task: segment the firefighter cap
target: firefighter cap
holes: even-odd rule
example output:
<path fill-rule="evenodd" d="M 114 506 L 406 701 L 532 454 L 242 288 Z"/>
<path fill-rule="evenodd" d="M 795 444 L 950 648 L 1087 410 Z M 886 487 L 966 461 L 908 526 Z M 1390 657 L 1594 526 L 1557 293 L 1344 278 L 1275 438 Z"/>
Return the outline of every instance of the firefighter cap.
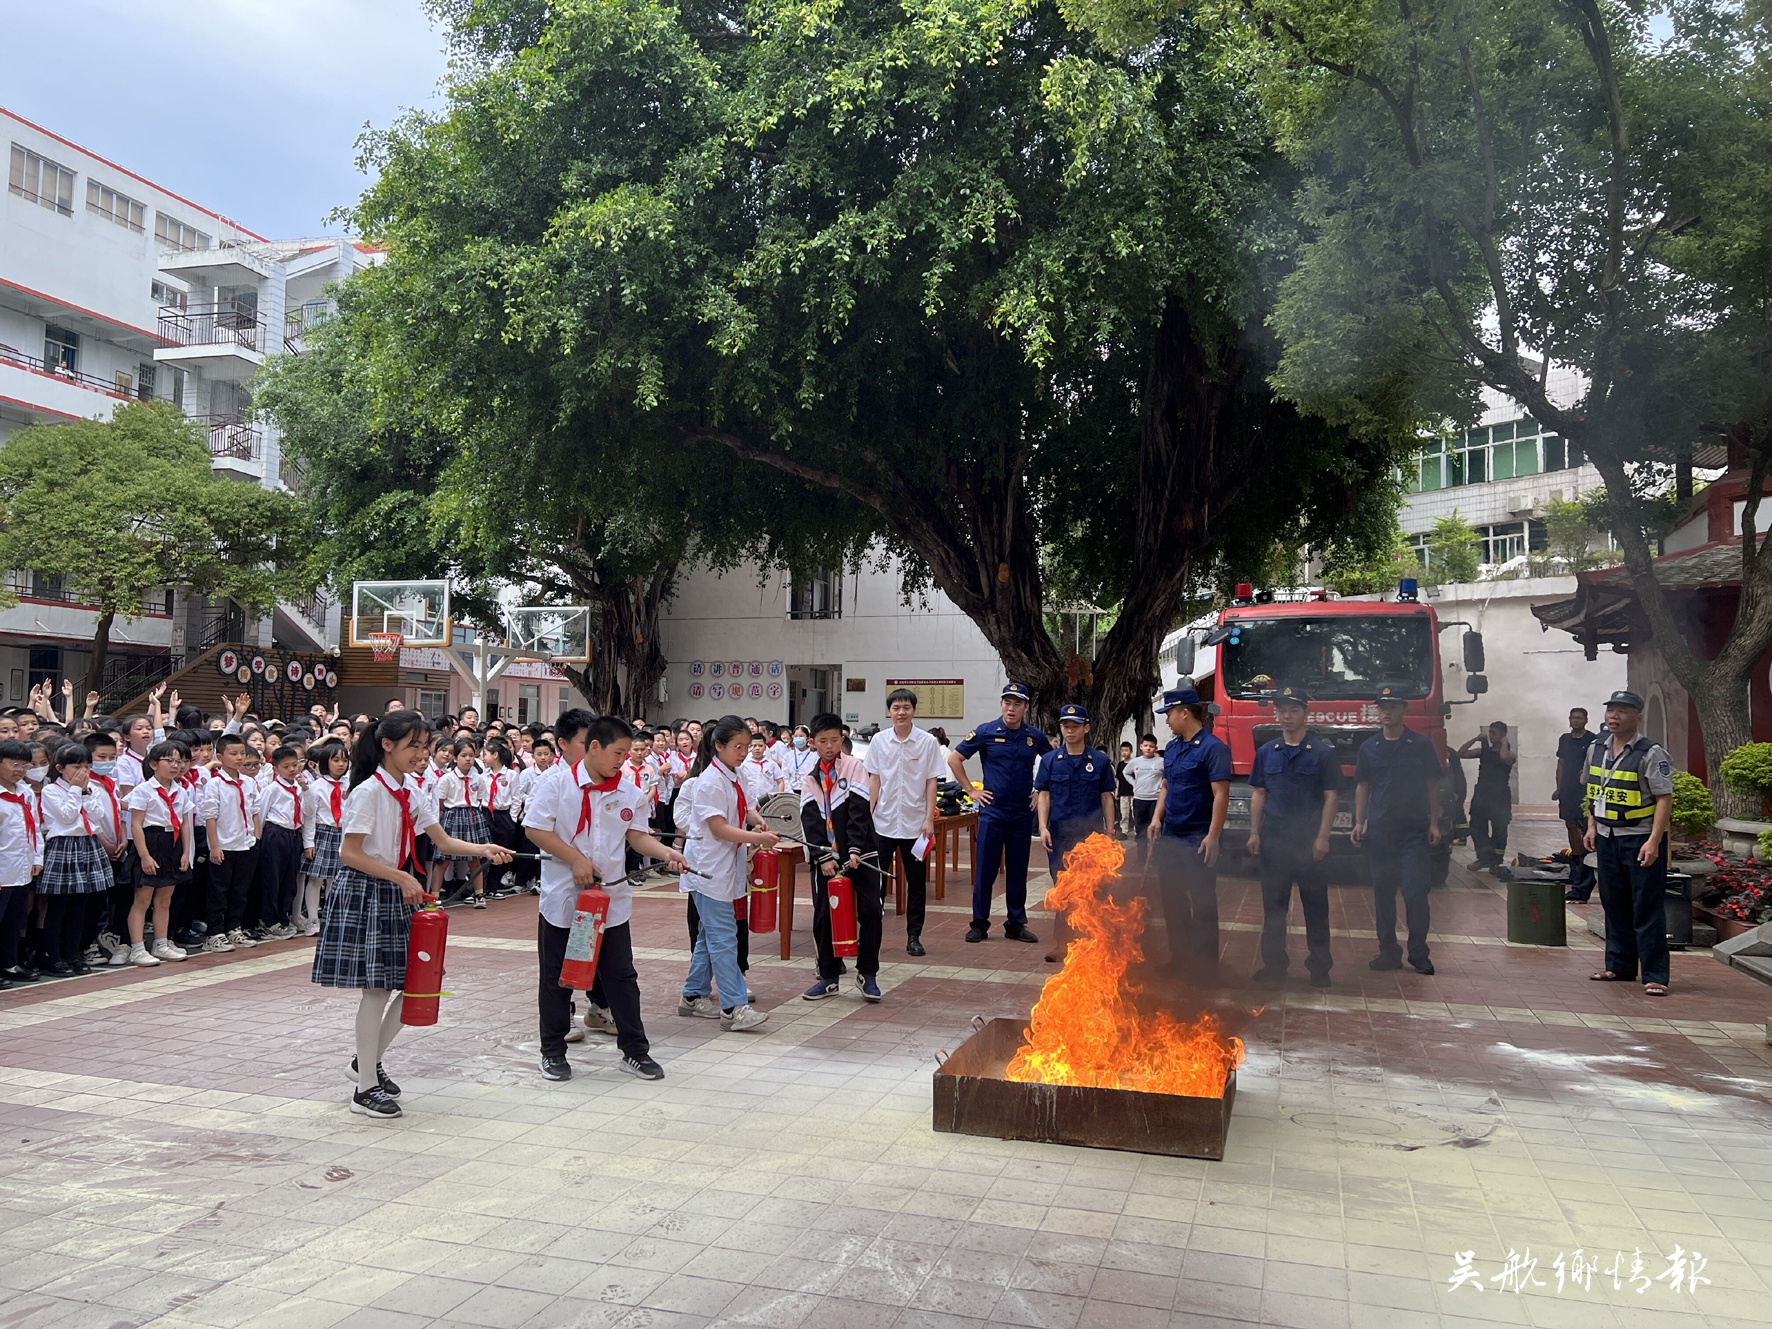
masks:
<path fill-rule="evenodd" d="M 1272 701 L 1275 706 L 1282 702 L 1290 702 L 1303 706 L 1308 704 L 1309 698 L 1305 688 L 1297 686 L 1285 686 L 1280 688 L 1273 694 Z"/>
<path fill-rule="evenodd" d="M 1392 702 L 1404 704 L 1408 703 L 1410 689 L 1403 684 L 1393 683 L 1385 683 L 1378 688 L 1376 699 L 1379 703 Z"/>
<path fill-rule="evenodd" d="M 1160 704 L 1155 709 L 1156 713 L 1163 714 L 1178 706 L 1201 704 L 1201 699 L 1195 689 L 1190 686 L 1164 691 Z"/>
<path fill-rule="evenodd" d="M 1001 698 L 1014 698 L 1031 702 L 1031 694 L 1027 686 L 1019 682 L 1009 681 L 1004 684 L 1001 694 Z"/>
<path fill-rule="evenodd" d="M 1086 707 L 1077 703 L 1070 703 L 1062 706 L 1059 715 L 1060 724 L 1067 721 L 1086 724 L 1089 722 L 1089 715 Z"/>

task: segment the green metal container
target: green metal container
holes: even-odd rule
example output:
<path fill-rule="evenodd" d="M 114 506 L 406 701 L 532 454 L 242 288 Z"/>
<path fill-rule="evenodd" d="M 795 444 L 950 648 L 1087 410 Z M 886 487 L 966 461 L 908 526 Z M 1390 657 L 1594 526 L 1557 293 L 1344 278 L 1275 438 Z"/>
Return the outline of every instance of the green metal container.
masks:
<path fill-rule="evenodd" d="M 1545 946 L 1567 946 L 1567 940 L 1564 898 L 1566 883 L 1558 881 L 1528 881 L 1508 882 L 1508 921 L 1507 938 L 1510 943 Z"/>

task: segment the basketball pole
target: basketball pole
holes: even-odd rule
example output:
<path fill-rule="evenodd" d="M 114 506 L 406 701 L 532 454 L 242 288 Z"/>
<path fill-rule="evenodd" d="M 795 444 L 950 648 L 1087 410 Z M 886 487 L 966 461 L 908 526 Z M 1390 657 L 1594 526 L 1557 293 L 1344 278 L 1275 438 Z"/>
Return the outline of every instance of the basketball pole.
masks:
<path fill-rule="evenodd" d="M 487 720 L 485 699 L 487 691 L 512 663 L 533 661 L 552 662 L 554 653 L 525 651 L 489 643 L 483 632 L 475 643 L 460 645 L 452 644 L 441 648 L 449 665 L 469 683 L 474 700 L 473 705 L 483 723 Z"/>

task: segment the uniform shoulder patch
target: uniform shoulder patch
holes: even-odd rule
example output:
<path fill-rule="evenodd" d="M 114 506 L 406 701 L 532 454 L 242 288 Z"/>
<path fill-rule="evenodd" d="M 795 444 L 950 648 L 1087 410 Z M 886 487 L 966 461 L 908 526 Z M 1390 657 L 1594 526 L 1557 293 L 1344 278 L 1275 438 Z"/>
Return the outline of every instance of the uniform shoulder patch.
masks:
<path fill-rule="evenodd" d="M 1658 773 L 1665 776 L 1671 774 L 1671 763 L 1667 758 L 1658 763 Z"/>
<path fill-rule="evenodd" d="M 968 742 L 975 740 L 977 736 L 977 731 L 975 730 L 968 733 L 963 741 Z"/>

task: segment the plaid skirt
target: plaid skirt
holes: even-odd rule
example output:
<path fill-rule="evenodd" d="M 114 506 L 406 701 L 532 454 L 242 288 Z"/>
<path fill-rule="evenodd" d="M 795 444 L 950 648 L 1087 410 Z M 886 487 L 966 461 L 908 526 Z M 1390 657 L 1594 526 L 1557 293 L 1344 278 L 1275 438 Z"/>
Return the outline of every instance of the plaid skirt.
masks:
<path fill-rule="evenodd" d="M 475 844 L 488 843 L 491 834 L 490 823 L 485 808 L 463 806 L 443 809 L 441 819 L 445 833 L 459 840 Z M 478 856 L 451 855 L 440 855 L 444 859 L 479 861 Z"/>
<path fill-rule="evenodd" d="M 75 895 L 107 892 L 117 883 L 112 863 L 99 841 L 94 837 L 83 835 L 53 836 L 46 843 L 43 870 L 33 881 L 33 888 L 37 893 L 47 895 Z"/>
<path fill-rule="evenodd" d="M 329 891 L 314 958 L 311 981 L 324 987 L 401 990 L 404 986 L 410 921 L 415 908 L 404 903 L 399 885 L 341 867 Z"/>
<path fill-rule="evenodd" d="M 330 882 L 338 876 L 341 870 L 340 851 L 342 844 L 342 830 L 336 826 L 321 825 L 315 829 L 315 852 L 313 858 L 307 862 L 305 869 L 306 874 L 317 879 Z"/>

